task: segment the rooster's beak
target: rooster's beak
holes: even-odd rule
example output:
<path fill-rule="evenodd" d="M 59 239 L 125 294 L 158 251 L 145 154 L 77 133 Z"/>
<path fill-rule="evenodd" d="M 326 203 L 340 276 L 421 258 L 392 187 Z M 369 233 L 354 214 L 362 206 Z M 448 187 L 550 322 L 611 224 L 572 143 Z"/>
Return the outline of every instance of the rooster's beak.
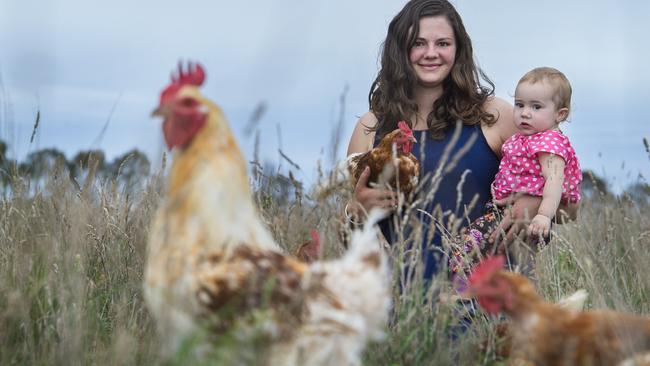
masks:
<path fill-rule="evenodd" d="M 161 105 L 152 111 L 151 116 L 152 117 L 165 117 L 167 110 L 168 109 Z"/>
<path fill-rule="evenodd" d="M 414 136 L 410 136 L 409 139 L 411 142 L 416 143 L 417 141 L 417 140 Z"/>

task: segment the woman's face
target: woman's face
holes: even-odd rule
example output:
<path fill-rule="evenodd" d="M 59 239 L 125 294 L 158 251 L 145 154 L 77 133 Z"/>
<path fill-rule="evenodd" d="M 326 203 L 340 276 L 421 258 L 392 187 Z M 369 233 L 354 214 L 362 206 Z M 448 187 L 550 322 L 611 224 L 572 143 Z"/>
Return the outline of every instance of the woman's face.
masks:
<path fill-rule="evenodd" d="M 414 45 L 411 49 L 409 55 L 410 62 L 420 85 L 426 87 L 436 87 L 441 86 L 444 79 L 448 76 L 452 69 L 455 61 L 456 49 L 456 41 L 453 30 L 447 20 L 444 16 L 433 16 L 421 18 L 419 22 L 419 33 Z"/>

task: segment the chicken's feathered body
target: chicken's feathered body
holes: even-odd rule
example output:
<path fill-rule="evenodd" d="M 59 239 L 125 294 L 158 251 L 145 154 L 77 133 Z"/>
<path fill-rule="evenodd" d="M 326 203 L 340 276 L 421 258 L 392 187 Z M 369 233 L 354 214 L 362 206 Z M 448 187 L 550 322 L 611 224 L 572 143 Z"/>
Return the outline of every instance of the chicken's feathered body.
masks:
<path fill-rule="evenodd" d="M 350 174 L 352 186 L 355 186 L 365 167 L 370 167 L 369 183 L 387 184 L 394 189 L 400 189 L 407 197 L 413 192 L 417 185 L 420 171 L 420 164 L 418 160 L 411 152 L 412 146 L 415 141 L 411 130 L 405 122 L 401 121 L 398 128 L 384 136 L 376 147 L 364 153 L 351 154 L 346 160 L 345 165 Z"/>
<path fill-rule="evenodd" d="M 547 302 L 537 294 L 532 283 L 526 278 L 517 274 L 501 270 L 498 263 L 494 266 L 493 258 L 482 264 L 470 278 L 470 292 L 476 295 L 480 305 L 489 313 L 505 313 L 510 320 L 509 332 L 512 338 L 511 358 L 521 360 L 537 365 L 615 365 L 637 353 L 650 351 L 650 318 L 607 310 L 578 311 Z"/>
<path fill-rule="evenodd" d="M 272 345 L 268 358 L 284 364 L 300 364 L 312 350 L 303 349 L 305 340 L 312 339 L 319 347 L 338 341 L 348 333 L 355 334 L 349 341 L 358 345 L 358 353 L 346 355 L 351 364 L 357 363 L 365 343 L 381 333 L 389 307 L 387 265 L 378 243 L 375 230 L 368 226 L 364 232 L 365 236 L 356 242 L 357 252 L 352 250 L 342 259 L 328 263 L 316 263 L 310 266 L 282 252 L 260 219 L 250 191 L 245 162 L 221 110 L 200 94 L 196 85 L 184 85 L 176 90 L 171 107 L 161 101 L 165 136 L 170 147 L 179 147 L 174 156 L 166 194 L 159 208 L 151 230 L 145 274 L 145 299 L 162 335 L 168 342 L 167 352 L 174 352 L 185 339 L 201 329 L 208 329 L 216 335 L 239 324 L 246 323 L 257 311 L 270 315 L 265 330 Z M 174 131 L 195 124 L 201 127 L 188 139 Z M 346 324 L 351 318 L 360 323 L 361 335 Z M 326 357 L 315 364 L 334 364 L 341 360 Z M 357 285 L 359 294 L 347 290 L 356 281 L 366 281 Z M 348 305 L 348 296 L 357 298 Z"/>

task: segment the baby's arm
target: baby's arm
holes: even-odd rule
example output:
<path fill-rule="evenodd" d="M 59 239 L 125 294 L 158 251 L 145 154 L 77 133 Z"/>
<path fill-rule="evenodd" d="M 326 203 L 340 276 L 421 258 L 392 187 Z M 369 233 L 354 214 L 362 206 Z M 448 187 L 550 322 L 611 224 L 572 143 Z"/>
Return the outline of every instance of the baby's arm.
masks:
<path fill-rule="evenodd" d="M 542 173 L 545 179 L 545 183 L 543 191 L 542 201 L 540 205 L 536 216 L 534 217 L 529 226 L 529 234 L 534 235 L 542 235 L 547 236 L 550 230 L 551 221 L 554 217 L 560 203 L 563 187 L 565 162 L 563 158 L 557 155 L 543 152 L 539 152 L 538 155 Z"/>

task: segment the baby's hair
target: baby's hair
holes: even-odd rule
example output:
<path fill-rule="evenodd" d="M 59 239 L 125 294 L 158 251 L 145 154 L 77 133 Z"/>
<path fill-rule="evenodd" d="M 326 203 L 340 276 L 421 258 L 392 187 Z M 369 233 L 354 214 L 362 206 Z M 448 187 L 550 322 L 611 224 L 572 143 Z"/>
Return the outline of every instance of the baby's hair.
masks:
<path fill-rule="evenodd" d="M 553 101 L 555 102 L 558 110 L 562 108 L 567 108 L 568 112 L 564 120 L 568 117 L 570 109 L 572 89 L 570 83 L 564 74 L 555 68 L 547 67 L 539 67 L 529 71 L 520 79 L 518 85 L 524 82 L 535 83 L 542 81 L 548 82 L 554 89 Z"/>

